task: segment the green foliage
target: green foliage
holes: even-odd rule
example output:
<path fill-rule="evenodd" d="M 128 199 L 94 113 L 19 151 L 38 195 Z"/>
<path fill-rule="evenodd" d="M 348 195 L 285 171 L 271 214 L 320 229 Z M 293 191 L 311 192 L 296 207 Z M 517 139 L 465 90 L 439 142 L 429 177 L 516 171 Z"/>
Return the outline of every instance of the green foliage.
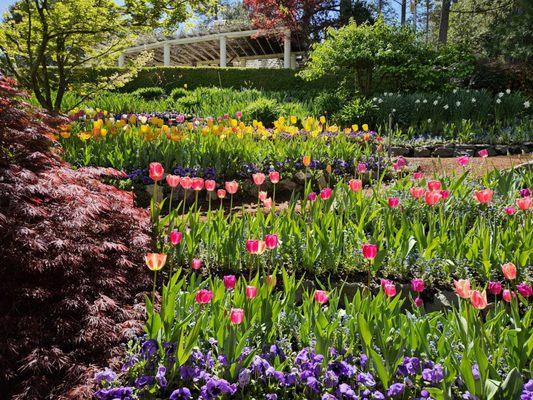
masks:
<path fill-rule="evenodd" d="M 148 87 L 144 88 L 140 88 L 131 93 L 134 95 L 140 97 L 145 100 L 153 100 L 158 99 L 164 96 L 165 94 L 164 90 L 162 88 L 158 87 Z"/>
<path fill-rule="evenodd" d="M 342 108 L 339 113 L 334 115 L 334 119 L 344 126 L 349 126 L 355 121 L 364 121 L 368 122 L 376 120 L 376 112 L 378 108 L 373 102 L 372 100 L 368 100 L 360 97 L 352 100 L 345 104 Z M 387 119 L 381 119 L 380 122 L 385 122 Z"/>
<path fill-rule="evenodd" d="M 243 113 L 251 119 L 263 122 L 265 126 L 271 126 L 272 124 L 277 118 L 280 113 L 280 107 L 276 100 L 272 99 L 264 98 L 259 98 L 251 103 L 244 109 Z"/>
<path fill-rule="evenodd" d="M 444 47 L 435 49 L 417 39 L 416 35 L 409 28 L 386 25 L 381 17 L 374 25 L 367 24 L 357 25 L 353 22 L 340 29 L 329 29 L 326 40 L 314 46 L 310 56 L 310 61 L 300 75 L 309 80 L 321 77 L 327 74 L 337 74 L 344 77 L 347 82 L 353 82 L 356 88 L 365 95 L 369 95 L 384 85 L 399 90 L 441 90 L 449 86 L 453 82 L 461 81 L 470 76 L 473 69 L 473 57 L 459 49 Z"/>
<path fill-rule="evenodd" d="M 328 115 L 330 116 L 335 114 L 342 109 L 346 99 L 346 95 L 344 91 L 339 91 L 334 92 L 326 91 L 321 92 L 314 100 L 315 108 L 317 115 Z"/>
<path fill-rule="evenodd" d="M 175 88 L 171 91 L 169 96 L 173 99 L 172 100 L 176 101 L 186 96 L 188 93 L 187 89 L 177 87 L 179 88 Z"/>

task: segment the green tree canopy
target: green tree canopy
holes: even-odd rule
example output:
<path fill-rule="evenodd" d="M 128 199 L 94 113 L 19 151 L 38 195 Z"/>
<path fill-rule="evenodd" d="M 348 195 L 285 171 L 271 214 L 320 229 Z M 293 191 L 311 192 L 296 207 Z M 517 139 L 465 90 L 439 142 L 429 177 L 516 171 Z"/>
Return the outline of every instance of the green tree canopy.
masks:
<path fill-rule="evenodd" d="M 420 40 L 410 28 L 386 25 L 381 17 L 374 25 L 366 24 L 358 25 L 353 22 L 340 29 L 329 29 L 326 40 L 313 46 L 308 64 L 301 74 L 305 79 L 313 79 L 329 74 L 342 74 L 365 95 L 370 95 L 376 90 L 384 87 L 395 90 L 431 90 L 440 89 L 456 80 L 464 80 L 473 70 L 473 58 L 453 47 L 434 48 Z"/>

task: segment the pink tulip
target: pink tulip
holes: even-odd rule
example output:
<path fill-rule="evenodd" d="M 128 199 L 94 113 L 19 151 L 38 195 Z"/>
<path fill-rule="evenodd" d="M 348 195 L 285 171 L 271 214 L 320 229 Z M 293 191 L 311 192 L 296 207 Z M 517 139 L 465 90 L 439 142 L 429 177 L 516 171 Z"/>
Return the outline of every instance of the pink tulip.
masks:
<path fill-rule="evenodd" d="M 151 162 L 149 166 L 149 176 L 152 180 L 156 182 L 162 180 L 164 174 L 164 170 L 161 164 L 157 162 Z"/>
<path fill-rule="evenodd" d="M 382 278 L 380 280 L 380 284 L 383 289 L 384 289 L 387 284 L 392 284 L 393 282 L 391 280 Z"/>
<path fill-rule="evenodd" d="M 191 188 L 195 191 L 201 191 L 204 187 L 204 180 L 203 178 L 195 177 L 193 179 L 192 177 Z"/>
<path fill-rule="evenodd" d="M 324 188 L 323 188 L 320 193 L 320 196 L 322 200 L 327 200 L 331 197 L 332 193 L 332 189 L 328 187 Z"/>
<path fill-rule="evenodd" d="M 234 289 L 236 282 L 236 277 L 233 275 L 228 275 L 223 277 L 223 282 L 226 289 L 229 290 Z"/>
<path fill-rule="evenodd" d="M 504 212 L 508 215 L 510 216 L 515 214 L 516 213 L 516 209 L 515 208 L 511 206 L 508 206 L 504 208 Z"/>
<path fill-rule="evenodd" d="M 205 189 L 209 192 L 214 191 L 216 187 L 216 182 L 213 180 L 205 180 L 204 185 L 205 185 Z"/>
<path fill-rule="evenodd" d="M 224 114 L 223 115 L 223 119 L 228 120 L 229 119 L 229 115 L 230 114 L 226 113 Z"/>
<path fill-rule="evenodd" d="M 362 180 L 358 179 L 351 179 L 348 184 L 349 184 L 349 189 L 353 192 L 357 192 L 361 190 L 362 190 L 363 185 L 362 184 Z"/>
<path fill-rule="evenodd" d="M 479 291 L 475 290 L 476 291 L 472 291 L 470 300 L 474 308 L 478 309 L 482 309 L 486 308 L 487 304 L 487 300 L 486 293 L 484 290 L 481 294 Z"/>
<path fill-rule="evenodd" d="M 201 259 L 195 258 L 192 260 L 192 264 L 191 266 L 193 270 L 198 270 L 202 268 L 203 262 Z"/>
<path fill-rule="evenodd" d="M 318 195 L 314 192 L 310 192 L 308 195 L 308 201 L 311 201 L 312 202 L 316 200 L 317 196 Z"/>
<path fill-rule="evenodd" d="M 280 173 L 276 171 L 271 171 L 269 174 L 269 179 L 272 184 L 277 184 L 280 180 Z"/>
<path fill-rule="evenodd" d="M 466 299 L 470 298 L 471 292 L 470 281 L 466 279 L 461 279 L 457 281 L 454 280 L 455 291 L 458 296 L 464 299 Z"/>
<path fill-rule="evenodd" d="M 419 308 L 423 306 L 424 304 L 423 300 L 419 297 L 416 297 L 414 301 L 414 302 L 417 308 L 418 306 Z"/>
<path fill-rule="evenodd" d="M 220 199 L 224 199 L 226 196 L 226 190 L 224 189 L 218 189 L 217 192 L 217 197 Z"/>
<path fill-rule="evenodd" d="M 496 296 L 502 292 L 502 284 L 499 282 L 495 281 L 491 281 L 488 285 L 488 289 L 490 293 Z"/>
<path fill-rule="evenodd" d="M 247 286 L 246 289 L 246 297 L 249 299 L 254 299 L 257 295 L 257 287 L 253 286 Z"/>
<path fill-rule="evenodd" d="M 517 272 L 516 266 L 513 263 L 509 262 L 510 263 L 503 264 L 501 268 L 503 274 L 505 278 L 509 280 L 513 280 L 516 278 Z"/>
<path fill-rule="evenodd" d="M 421 187 L 411 187 L 410 189 L 410 193 L 413 198 L 418 199 L 423 197 L 425 193 L 425 189 Z"/>
<path fill-rule="evenodd" d="M 406 166 L 407 164 L 407 162 L 405 158 L 401 156 L 400 156 L 397 161 L 396 163 L 400 168 Z"/>
<path fill-rule="evenodd" d="M 359 162 L 357 168 L 359 173 L 363 173 L 367 171 L 367 167 L 366 163 Z"/>
<path fill-rule="evenodd" d="M 437 180 L 431 180 L 427 182 L 428 190 L 433 191 L 439 191 L 441 188 L 441 182 Z"/>
<path fill-rule="evenodd" d="M 278 236 L 275 234 L 269 234 L 265 235 L 264 241 L 266 245 L 266 248 L 270 250 L 275 249 L 278 245 Z"/>
<path fill-rule="evenodd" d="M 256 186 L 260 186 L 264 183 L 266 176 L 265 178 L 265 174 L 261 173 L 256 173 L 252 175 L 253 181 Z"/>
<path fill-rule="evenodd" d="M 232 308 L 230 312 L 230 320 L 233 325 L 238 325 L 242 323 L 244 319 L 244 311 L 245 310 L 241 309 Z"/>
<path fill-rule="evenodd" d="M 258 196 L 259 200 L 263 202 L 264 201 L 266 200 L 267 196 L 268 195 L 266 191 L 259 191 Z"/>
<path fill-rule="evenodd" d="M 166 181 L 168 186 L 172 188 L 174 188 L 178 186 L 180 182 L 181 178 L 178 176 L 177 176 L 169 174 L 166 177 Z"/>
<path fill-rule="evenodd" d="M 440 200 L 442 196 L 441 196 L 440 192 L 431 191 L 427 191 L 425 194 L 425 203 L 431 206 L 436 205 Z"/>
<path fill-rule="evenodd" d="M 533 288 L 529 285 L 524 282 L 517 285 L 516 286 L 516 287 L 518 291 L 523 297 L 528 298 L 531 296 L 533 296 Z"/>
<path fill-rule="evenodd" d="M 469 157 L 467 156 L 461 156 L 456 159 L 457 164 L 462 167 L 464 167 L 468 165 L 469 163 Z"/>
<path fill-rule="evenodd" d="M 396 295 L 396 288 L 394 284 L 392 283 L 388 283 L 384 285 L 384 290 L 385 294 L 389 297 L 392 297 Z"/>
<path fill-rule="evenodd" d="M 170 241 L 172 245 L 176 246 L 177 245 L 182 241 L 183 235 L 183 234 L 176 229 L 175 229 L 173 230 L 172 230 L 169 236 Z"/>
<path fill-rule="evenodd" d="M 227 182 L 225 182 L 225 188 L 228 194 L 234 194 L 237 192 L 239 185 L 234 179 L 233 181 Z"/>
<path fill-rule="evenodd" d="M 502 295 L 503 299 L 507 302 L 511 302 L 512 297 L 513 297 L 517 296 L 509 290 L 508 289 L 504 289 L 506 290 L 503 290 L 503 294 Z"/>
<path fill-rule="evenodd" d="M 196 294 L 195 298 L 198 304 L 206 304 L 210 302 L 214 295 L 212 291 L 204 289 L 200 289 Z"/>
<path fill-rule="evenodd" d="M 450 194 L 451 193 L 447 190 L 441 190 L 440 193 L 443 200 L 444 200 L 448 198 L 449 198 Z"/>
<path fill-rule="evenodd" d="M 485 190 L 475 191 L 475 197 L 478 203 L 481 204 L 485 204 L 489 203 L 492 199 L 493 195 L 493 191 L 489 189 L 483 189 Z"/>
<path fill-rule="evenodd" d="M 413 291 L 419 293 L 423 292 L 425 288 L 425 284 L 423 280 L 424 279 L 417 278 L 415 278 L 411 280 L 411 284 Z"/>
<path fill-rule="evenodd" d="M 374 244 L 363 244 L 362 246 L 362 250 L 363 256 L 365 259 L 369 259 L 371 260 L 375 258 L 376 258 L 378 250 L 378 246 Z"/>
<path fill-rule="evenodd" d="M 180 183 L 181 187 L 186 190 L 190 189 L 192 185 L 192 180 L 190 177 L 186 176 L 181 178 Z"/>
<path fill-rule="evenodd" d="M 478 155 L 483 158 L 489 157 L 488 156 L 489 154 L 487 149 L 483 149 L 479 151 L 478 150 Z"/>
<path fill-rule="evenodd" d="M 251 254 L 258 255 L 263 254 L 266 248 L 266 244 L 264 241 L 260 240 L 247 240 L 246 243 L 246 250 Z"/>
<path fill-rule="evenodd" d="M 241 111 L 237 111 L 235 115 L 235 117 L 239 120 L 241 119 L 243 114 L 242 113 Z"/>
<path fill-rule="evenodd" d="M 265 211 L 270 211 L 271 208 L 273 203 L 272 198 L 269 197 L 263 201 L 263 206 Z"/>
<path fill-rule="evenodd" d="M 320 290 L 315 290 L 314 297 L 315 301 L 320 304 L 324 304 L 328 302 L 328 295 L 326 291 Z"/>
<path fill-rule="evenodd" d="M 388 203 L 389 207 L 394 208 L 398 207 L 400 202 L 398 197 L 392 197 L 388 198 Z"/>
<path fill-rule="evenodd" d="M 413 175 L 413 179 L 415 180 L 419 180 L 423 178 L 423 173 L 421 172 L 414 172 Z"/>
<path fill-rule="evenodd" d="M 523 197 L 516 200 L 516 204 L 520 209 L 524 211 L 528 210 L 531 206 L 532 202 L 532 200 L 530 196 L 526 196 L 528 197 Z"/>

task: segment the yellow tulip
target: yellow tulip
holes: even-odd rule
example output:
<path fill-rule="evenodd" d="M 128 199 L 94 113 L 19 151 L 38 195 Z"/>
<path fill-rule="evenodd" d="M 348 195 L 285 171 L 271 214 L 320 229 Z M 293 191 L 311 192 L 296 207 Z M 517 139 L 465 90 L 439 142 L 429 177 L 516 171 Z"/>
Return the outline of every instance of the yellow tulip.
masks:
<path fill-rule="evenodd" d="M 326 120 L 325 116 L 321 116 L 320 119 L 320 123 L 323 124 L 327 121 Z"/>
<path fill-rule="evenodd" d="M 369 130 L 369 129 L 367 124 L 363 124 L 362 127 L 363 131 L 365 131 L 365 132 Z"/>

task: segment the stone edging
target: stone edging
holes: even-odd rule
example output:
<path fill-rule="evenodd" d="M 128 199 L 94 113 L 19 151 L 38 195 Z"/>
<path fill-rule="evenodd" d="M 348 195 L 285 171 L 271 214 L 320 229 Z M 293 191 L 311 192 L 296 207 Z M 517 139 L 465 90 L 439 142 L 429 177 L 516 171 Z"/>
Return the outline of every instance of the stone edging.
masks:
<path fill-rule="evenodd" d="M 404 146 L 400 145 L 390 146 L 389 150 L 392 156 L 417 157 L 421 158 L 430 157 L 443 157 L 441 158 L 464 156 L 477 156 L 478 150 L 487 149 L 489 156 L 504 155 L 511 155 L 533 153 L 533 142 L 524 142 L 526 143 L 515 145 L 505 145 L 475 144 L 453 144 L 455 143 L 444 144 L 426 145 L 417 147 L 409 145 Z"/>

